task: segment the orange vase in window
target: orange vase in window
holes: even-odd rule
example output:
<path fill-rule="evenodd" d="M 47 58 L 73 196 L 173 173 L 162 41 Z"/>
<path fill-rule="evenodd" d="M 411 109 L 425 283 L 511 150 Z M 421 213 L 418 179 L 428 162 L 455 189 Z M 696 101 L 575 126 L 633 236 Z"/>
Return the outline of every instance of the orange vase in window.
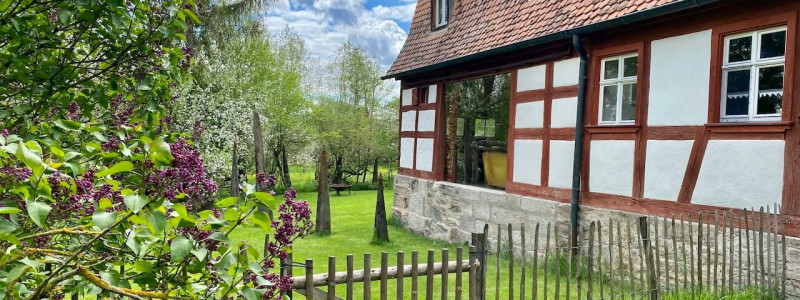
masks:
<path fill-rule="evenodd" d="M 507 169 L 507 153 L 491 151 L 483 152 L 483 157 L 485 173 L 486 183 L 490 186 L 500 188 L 505 188 Z"/>

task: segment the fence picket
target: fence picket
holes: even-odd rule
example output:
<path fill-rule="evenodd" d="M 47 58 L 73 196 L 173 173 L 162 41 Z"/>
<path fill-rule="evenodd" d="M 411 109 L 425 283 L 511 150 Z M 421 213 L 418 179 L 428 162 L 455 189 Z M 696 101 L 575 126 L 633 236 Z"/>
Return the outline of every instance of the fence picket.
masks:
<path fill-rule="evenodd" d="M 694 262 L 694 246 L 693 248 L 694 240 L 694 235 L 692 227 L 690 223 L 689 230 L 689 247 L 690 253 L 689 268 L 690 278 L 688 279 L 688 283 L 690 287 L 691 294 L 691 298 L 695 300 L 695 289 L 696 283 L 695 278 L 695 266 L 693 266 Z M 691 218 L 689 214 L 687 214 L 687 219 Z M 683 218 L 682 220 L 682 228 L 683 226 Z"/>
<path fill-rule="evenodd" d="M 787 264 L 787 260 L 786 231 L 785 226 L 782 213 L 779 218 L 781 229 L 782 258 L 783 258 L 782 262 L 782 266 L 781 285 L 780 292 L 781 296 L 780 299 L 786 299 L 786 288 Z"/>
<path fill-rule="evenodd" d="M 543 299 L 546 300 L 548 299 L 548 288 L 549 266 L 549 260 L 551 229 L 551 224 L 549 221 L 547 224 L 546 243 L 544 261 L 544 278 L 543 287 L 544 285 L 543 294 Z"/>
<path fill-rule="evenodd" d="M 561 269 L 560 265 L 561 265 L 560 259 L 559 254 L 560 256 L 560 239 L 557 224 L 554 227 L 554 243 L 555 253 L 556 257 L 555 258 L 557 263 L 556 266 L 555 282 L 554 293 L 555 291 L 554 299 L 560 299 L 560 287 L 561 277 L 560 273 Z"/>
<path fill-rule="evenodd" d="M 771 287 L 773 292 L 773 299 L 778 297 L 779 293 L 777 289 L 778 284 L 777 280 L 779 275 L 778 274 L 778 239 L 779 231 L 778 233 L 779 226 L 779 222 L 778 215 L 780 214 L 780 210 L 776 203 L 774 205 L 774 212 L 773 219 L 775 224 L 773 234 L 773 254 L 774 274 L 772 275 L 774 283 Z"/>
<path fill-rule="evenodd" d="M 721 281 L 721 290 L 719 294 L 725 295 L 727 290 L 726 287 L 727 280 L 726 276 L 727 274 L 726 266 L 727 260 L 727 246 L 726 242 L 727 234 L 727 228 L 725 223 L 726 221 L 726 213 L 722 211 L 722 262 L 721 266 L 722 272 Z"/>
<path fill-rule="evenodd" d="M 433 287 L 434 275 L 433 269 L 434 261 L 434 250 L 429 249 L 427 257 L 426 284 L 426 300 L 433 300 L 433 291 L 434 285 Z"/>
<path fill-rule="evenodd" d="M 456 300 L 461 300 L 462 298 L 462 271 L 461 267 L 456 269 L 455 288 L 455 292 L 454 290 Z M 456 261 L 460 261 L 459 262 L 463 260 L 463 247 L 459 246 L 456 250 Z M 402 296 L 397 298 L 402 299 Z"/>
<path fill-rule="evenodd" d="M 305 268 L 306 286 L 305 284 L 306 299 L 311 300 L 315 299 L 314 298 L 314 294 L 313 275 L 314 275 L 313 270 L 313 260 L 309 259 L 306 259 L 305 264 Z"/>
<path fill-rule="evenodd" d="M 507 226 L 508 228 L 507 237 L 508 235 L 508 245 L 507 243 L 508 250 L 509 272 L 508 290 L 508 294 L 509 300 L 513 300 L 514 296 L 514 256 L 513 249 L 514 251 L 513 241 L 513 237 L 512 224 L 509 223 Z"/>
<path fill-rule="evenodd" d="M 759 217 L 758 224 L 759 222 L 758 245 L 758 262 L 759 286 L 763 288 L 764 285 L 766 280 L 764 270 L 765 270 L 764 261 L 764 242 L 763 238 L 764 234 L 764 207 L 762 206 L 759 210 Z M 763 298 L 763 289 L 759 290 L 759 299 Z"/>
<path fill-rule="evenodd" d="M 750 286 L 752 284 L 751 271 L 751 257 L 750 232 L 750 223 L 748 217 L 749 212 L 746 208 L 744 212 L 745 230 L 746 237 L 747 267 L 747 286 Z"/>
<path fill-rule="evenodd" d="M 412 278 L 411 283 L 412 288 L 411 289 L 411 299 L 413 300 L 417 300 L 418 298 L 419 293 L 418 284 L 418 251 L 413 249 L 412 254 L 412 269 L 411 274 Z"/>
<path fill-rule="evenodd" d="M 623 260 L 622 239 L 621 222 L 619 221 L 616 223 L 617 227 L 617 232 L 618 260 L 618 267 L 620 282 L 621 284 L 624 278 L 625 270 L 623 266 Z M 620 294 L 619 292 L 620 297 L 624 297 L 624 285 L 620 284 Z"/>
<path fill-rule="evenodd" d="M 597 259 L 598 273 L 600 277 L 598 281 L 599 291 L 600 292 L 599 296 L 600 300 L 604 298 L 603 278 L 602 261 L 603 255 L 602 250 L 602 246 L 597 247 L 598 251 Z M 597 243 L 602 245 L 602 238 L 601 234 L 602 230 L 602 222 L 597 220 L 596 224 L 597 230 L 596 229 L 597 235 Z M 593 234 L 589 234 L 591 235 L 593 240 Z M 591 283 L 589 285 L 591 288 Z M 591 267 L 590 272 L 591 274 Z"/>
<path fill-rule="evenodd" d="M 381 259 L 380 282 L 380 300 L 387 300 L 388 295 L 388 252 L 383 251 L 381 254 Z"/>
<path fill-rule="evenodd" d="M 347 272 L 346 291 L 346 299 L 348 300 L 352 300 L 353 298 L 353 292 L 354 288 L 353 281 L 354 259 L 354 255 L 349 253 L 346 257 Z"/>
<path fill-rule="evenodd" d="M 615 298 L 614 283 L 614 270 L 613 265 L 614 265 L 613 261 L 614 255 L 613 256 L 614 243 L 613 234 L 614 230 L 613 221 L 609 218 L 609 227 L 608 225 L 609 230 L 608 245 L 609 255 L 608 253 L 609 258 L 608 262 L 609 280 L 608 279 L 609 285 L 609 295 L 612 300 Z"/>
<path fill-rule="evenodd" d="M 594 220 L 590 224 L 589 232 L 588 236 L 589 236 L 587 251 L 588 257 L 587 256 L 588 261 L 587 262 L 588 266 L 587 279 L 587 293 L 586 300 L 592 300 L 593 288 L 592 284 L 593 282 L 593 275 L 592 277 L 593 269 L 593 257 L 594 237 L 595 225 L 596 227 Z M 580 292 L 578 296 L 580 299 Z M 601 289 L 602 291 L 602 284 Z"/>
<path fill-rule="evenodd" d="M 441 275 L 441 300 L 447 300 L 448 290 L 448 279 L 449 275 L 448 264 L 444 262 L 449 262 L 449 250 L 445 247 L 442 251 L 442 255 L 441 259 L 443 263 Z"/>
<path fill-rule="evenodd" d="M 396 287 L 396 291 L 397 299 L 404 299 L 404 272 L 405 268 L 404 259 L 404 252 L 399 250 L 396 254 L 397 264 L 397 268 L 399 271 L 397 275 Z M 461 261 L 461 258 L 459 257 L 458 261 Z M 459 271 L 460 273 L 460 268 Z"/>
<path fill-rule="evenodd" d="M 468 300 L 477 300 L 478 294 L 482 292 L 478 290 L 479 288 L 477 282 L 478 273 L 475 268 L 477 260 L 477 255 L 478 255 L 476 247 L 474 245 L 470 245 L 469 250 L 469 263 L 470 267 L 469 272 L 469 293 Z"/>
<path fill-rule="evenodd" d="M 367 276 L 371 271 L 371 253 L 364 253 L 364 264 L 363 271 L 365 275 L 363 279 L 363 290 L 364 300 L 371 300 L 371 276 Z M 308 285 L 308 280 L 307 283 Z"/>
<path fill-rule="evenodd" d="M 520 300 L 525 300 L 526 288 L 525 284 L 526 280 L 526 268 L 527 270 L 526 260 L 527 252 L 526 254 L 525 233 L 525 225 L 523 222 L 520 227 L 521 249 L 521 263 L 520 286 L 519 284 L 520 292 Z"/>
<path fill-rule="evenodd" d="M 635 277 L 633 267 L 633 263 L 632 256 L 633 258 L 632 247 L 633 249 L 632 241 L 633 239 L 631 233 L 630 220 L 627 220 L 626 225 L 626 230 L 628 241 L 627 240 L 628 248 L 628 272 L 630 283 L 629 290 L 630 288 L 630 295 L 631 299 L 634 299 L 635 295 L 636 286 L 635 281 Z"/>
<path fill-rule="evenodd" d="M 501 257 L 500 252 L 501 254 L 501 234 L 502 228 L 500 224 L 497 225 L 496 256 L 496 260 L 495 295 L 495 300 L 499 300 L 500 294 L 500 285 Z"/>
<path fill-rule="evenodd" d="M 335 279 L 334 281 L 336 271 L 335 266 L 336 265 L 334 256 L 329 256 L 328 261 L 328 276 L 327 295 L 327 299 L 330 300 L 334 300 L 336 299 L 335 290 Z"/>
<path fill-rule="evenodd" d="M 537 222 L 535 226 L 534 239 L 534 245 L 533 247 L 534 251 L 533 260 L 532 267 L 533 265 L 532 276 L 532 299 L 537 300 L 538 296 L 538 289 L 537 285 L 538 281 L 538 275 L 537 271 L 539 266 L 538 267 L 539 245 L 539 234 L 540 224 Z"/>
<path fill-rule="evenodd" d="M 718 295 L 718 288 L 717 284 L 718 280 L 718 256 L 719 252 L 718 245 L 719 220 L 718 211 L 714 211 L 714 234 L 713 239 L 714 243 L 713 264 L 713 278 L 712 283 L 709 287 L 712 291 L 713 295 Z M 709 248 L 712 244 L 708 244 Z M 711 263 L 711 259 L 709 259 L 709 263 Z M 711 279 L 711 277 L 708 278 Z"/>

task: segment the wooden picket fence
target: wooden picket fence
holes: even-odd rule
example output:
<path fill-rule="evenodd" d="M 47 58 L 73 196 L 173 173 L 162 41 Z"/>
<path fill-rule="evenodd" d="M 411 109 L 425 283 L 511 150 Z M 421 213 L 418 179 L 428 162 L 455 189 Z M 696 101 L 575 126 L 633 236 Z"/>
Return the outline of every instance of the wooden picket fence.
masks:
<path fill-rule="evenodd" d="M 390 266 L 388 252 L 381 253 L 379 268 L 371 268 L 371 254 L 364 254 L 364 268 L 354 270 L 354 255 L 348 255 L 345 260 L 345 271 L 338 271 L 336 257 L 329 257 L 327 273 L 315 274 L 312 259 L 296 265 L 304 268 L 305 275 L 293 277 L 294 294 L 302 294 L 308 299 L 337 299 L 337 286 L 343 285 L 346 299 L 371 299 L 373 280 L 380 286 L 378 296 L 381 300 L 389 298 L 389 282 L 394 281 L 394 298 L 399 299 L 434 299 L 434 290 L 443 299 L 499 299 L 503 296 L 509 299 L 719 299 L 736 296 L 748 299 L 786 299 L 786 240 L 782 217 L 776 205 L 773 211 L 769 209 L 683 214 L 669 218 L 645 216 L 639 218 L 588 222 L 577 233 L 554 223 L 526 225 L 521 224 L 497 226 L 491 242 L 488 225 L 479 233 L 473 233 L 469 247 L 455 248 L 455 260 L 451 261 L 450 249 L 442 249 L 440 259 L 435 261 L 434 250 L 428 250 L 426 263 L 420 263 L 418 251 L 411 251 L 411 263 L 406 265 L 405 252 L 396 252 L 396 265 Z M 354 295 L 355 284 L 362 284 L 363 295 Z M 467 289 L 463 288 L 465 272 L 467 277 Z M 448 284 L 454 273 L 455 285 Z M 418 283 L 424 279 L 424 288 Z M 283 265 L 293 265 L 289 260 Z"/>

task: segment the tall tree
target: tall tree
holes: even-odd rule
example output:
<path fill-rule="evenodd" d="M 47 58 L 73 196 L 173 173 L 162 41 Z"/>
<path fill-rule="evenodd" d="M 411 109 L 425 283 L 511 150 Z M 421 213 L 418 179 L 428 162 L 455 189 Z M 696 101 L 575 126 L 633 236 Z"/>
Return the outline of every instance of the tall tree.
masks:
<path fill-rule="evenodd" d="M 380 243 L 389 242 L 389 236 L 388 234 L 386 210 L 384 198 L 384 194 L 383 179 L 381 175 L 379 175 L 377 197 L 374 224 L 374 229 L 373 242 Z"/>
<path fill-rule="evenodd" d="M 318 191 L 316 222 L 316 226 L 315 230 L 317 234 L 323 235 L 331 233 L 331 216 L 329 192 L 327 172 L 327 164 L 328 166 L 326 151 L 323 147 L 320 157 L 319 164 L 319 175 L 317 193 Z"/>

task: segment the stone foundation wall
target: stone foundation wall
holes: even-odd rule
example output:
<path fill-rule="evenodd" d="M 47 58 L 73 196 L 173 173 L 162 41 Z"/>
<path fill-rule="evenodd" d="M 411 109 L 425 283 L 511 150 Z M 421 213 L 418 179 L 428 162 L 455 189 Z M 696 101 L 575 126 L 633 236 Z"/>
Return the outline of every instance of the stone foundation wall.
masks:
<path fill-rule="evenodd" d="M 506 247 L 507 235 L 507 224 L 511 223 L 513 230 L 514 249 L 517 254 L 521 253 L 520 242 L 520 224 L 525 224 L 528 249 L 525 254 L 531 256 L 543 251 L 544 231 L 548 222 L 559 228 L 561 244 L 567 245 L 570 220 L 569 214 L 570 204 L 543 199 L 510 194 L 503 191 L 444 182 L 436 182 L 397 174 L 394 180 L 394 205 L 391 210 L 392 217 L 412 232 L 434 239 L 455 243 L 469 242 L 471 232 L 482 232 L 484 225 L 488 225 L 490 250 L 496 251 L 498 225 L 502 225 L 501 247 Z M 800 239 L 787 236 L 787 291 L 792 298 L 800 299 L 800 260 L 792 258 L 800 258 Z M 620 211 L 582 206 L 580 217 L 581 224 L 587 224 L 592 221 L 601 221 L 603 226 L 607 226 L 609 220 L 631 221 L 642 215 Z M 540 223 L 540 249 L 532 250 L 535 223 Z M 670 243 L 670 237 L 663 236 L 663 228 L 659 228 L 662 246 L 664 242 Z M 697 231 L 697 224 L 686 222 L 687 230 Z M 631 222 L 632 236 L 637 236 L 636 224 Z M 607 228 L 604 227 L 602 241 L 607 244 Z M 750 234 L 752 245 L 756 245 L 756 234 Z M 734 250 L 739 248 L 738 239 L 734 239 Z M 661 263 L 673 265 L 672 261 L 662 259 Z M 687 253 L 694 245 L 686 244 Z M 627 254 L 627 247 L 623 245 L 623 255 Z M 727 262 L 731 265 L 738 265 L 739 261 Z M 622 223 L 623 235 L 627 224 Z M 638 257 L 638 253 L 635 249 L 632 256 Z M 581 226 L 584 231 L 589 226 Z M 615 239 L 618 238 L 615 227 Z M 738 258 L 738 253 L 734 252 L 734 256 Z M 638 264 L 634 258 L 634 266 Z M 747 238 L 742 238 L 744 244 Z"/>

